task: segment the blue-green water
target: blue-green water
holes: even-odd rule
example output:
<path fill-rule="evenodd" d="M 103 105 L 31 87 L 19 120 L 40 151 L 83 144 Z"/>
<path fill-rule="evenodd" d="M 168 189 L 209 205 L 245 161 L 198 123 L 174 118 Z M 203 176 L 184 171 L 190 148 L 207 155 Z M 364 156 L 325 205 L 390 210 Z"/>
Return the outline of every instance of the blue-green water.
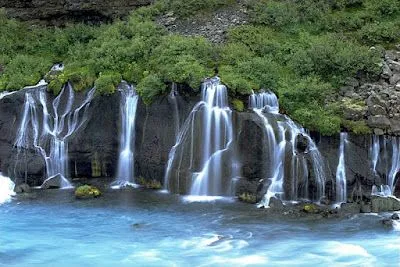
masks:
<path fill-rule="evenodd" d="M 36 199 L 17 199 L 10 203 L 0 206 L 0 266 L 204 266 L 302 266 L 400 266 L 400 232 L 392 229 L 383 227 L 377 215 L 358 215 L 351 218 L 323 220 L 312 222 L 304 220 L 286 220 L 268 217 L 265 213 L 251 205 L 230 201 L 222 201 L 202 203 L 188 203 L 178 196 L 138 190 L 126 191 L 108 191 L 99 199 L 76 201 L 71 190 L 55 190 L 44 192 L 39 192 Z"/>

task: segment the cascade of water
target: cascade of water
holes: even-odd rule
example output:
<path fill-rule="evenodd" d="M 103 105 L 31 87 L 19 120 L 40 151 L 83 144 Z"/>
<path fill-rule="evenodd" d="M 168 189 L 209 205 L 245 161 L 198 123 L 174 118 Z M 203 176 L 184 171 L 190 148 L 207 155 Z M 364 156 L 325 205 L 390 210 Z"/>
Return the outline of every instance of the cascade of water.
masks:
<path fill-rule="evenodd" d="M 171 179 L 174 178 L 179 192 L 182 161 L 185 150 L 185 144 L 190 136 L 189 150 L 190 154 L 187 160 L 188 168 L 192 175 L 190 190 L 190 195 L 201 196 L 213 196 L 224 194 L 229 191 L 224 189 L 223 180 L 224 176 L 222 165 L 224 156 L 231 156 L 228 152 L 231 148 L 233 139 L 232 118 L 232 112 L 228 105 L 227 88 L 221 84 L 219 78 L 215 77 L 204 82 L 202 86 L 202 99 L 193 109 L 180 130 L 176 143 L 170 151 L 165 178 L 165 184 L 167 189 L 171 191 L 170 184 Z M 235 177 L 235 163 L 233 157 L 229 157 L 228 161 L 230 165 L 230 177 Z M 197 133 L 195 126 L 201 127 Z M 197 153 L 202 152 L 198 158 Z M 197 147 L 201 151 L 197 151 Z M 195 139 L 198 137 L 202 139 Z"/>
<path fill-rule="evenodd" d="M 135 135 L 135 127 L 136 113 L 138 100 L 138 96 L 133 86 L 125 84 L 121 90 L 121 114 L 122 128 L 120 144 L 120 150 L 118 164 L 117 179 L 112 185 L 113 188 L 117 188 L 127 186 L 131 186 L 135 187 L 134 180 L 134 167 Z"/>
<path fill-rule="evenodd" d="M 391 167 L 389 172 L 387 176 L 387 185 L 389 186 L 391 193 L 391 195 L 393 195 L 395 188 L 395 179 L 397 174 L 400 170 L 400 141 L 398 137 L 392 137 L 391 140 L 392 148 Z"/>
<path fill-rule="evenodd" d="M 89 91 L 81 105 L 73 109 L 75 97 L 74 91 L 71 85 L 67 84 L 62 90 L 52 103 L 52 113 L 49 112 L 47 105 L 46 88 L 42 86 L 35 87 L 25 93 L 25 99 L 23 117 L 19 128 L 17 134 L 15 145 L 19 154 L 22 150 L 32 147 L 40 153 L 44 160 L 46 165 L 46 175 L 47 179 L 43 183 L 59 174 L 61 181 L 60 188 L 72 187 L 67 178 L 69 177 L 68 166 L 68 145 L 67 141 L 70 136 L 86 122 L 87 118 L 86 114 L 89 105 L 94 95 L 95 90 L 94 88 Z M 40 119 L 39 103 L 42 109 L 42 122 Z M 66 101 L 63 105 L 59 105 L 62 100 Z"/>
<path fill-rule="evenodd" d="M 10 92 L 4 91 L 5 92 L 0 92 L 0 100 L 5 97 L 9 95 L 11 95 L 18 92 L 19 91 L 14 91 Z"/>
<path fill-rule="evenodd" d="M 178 93 L 177 88 L 177 84 L 173 82 L 171 91 L 169 95 L 169 98 L 172 103 L 174 115 L 173 113 L 173 116 L 175 128 L 175 142 L 177 141 L 179 133 L 180 127 L 180 122 L 178 105 L 177 98 Z"/>
<path fill-rule="evenodd" d="M 379 136 L 373 135 L 372 145 L 371 149 L 371 153 L 372 169 L 374 175 L 376 175 L 376 169 L 379 157 L 380 149 L 380 147 Z"/>
<path fill-rule="evenodd" d="M 375 186 L 372 191 L 373 194 L 383 195 L 388 196 L 393 195 L 395 188 L 396 178 L 400 170 L 400 141 L 399 137 L 386 136 L 382 137 L 382 148 L 381 150 L 380 137 L 378 136 L 373 136 L 370 151 L 371 149 L 371 160 L 372 170 L 374 175 L 384 175 L 386 178 L 386 184 L 381 186 Z"/>
<path fill-rule="evenodd" d="M 0 205 L 11 200 L 12 196 L 16 195 L 15 194 L 14 189 L 15 185 L 11 180 L 10 178 L 3 176 L 1 172 L 0 173 Z"/>
<path fill-rule="evenodd" d="M 292 154 L 291 161 L 291 174 L 293 182 L 292 189 L 292 197 L 297 199 L 301 196 L 307 199 L 308 195 L 308 169 L 307 162 L 304 156 L 300 155 L 296 152 L 296 137 L 301 136 L 308 140 L 308 150 L 307 152 L 311 159 L 313 171 L 315 175 L 315 179 L 317 184 L 317 192 L 315 198 L 319 200 L 324 194 L 325 175 L 322 157 L 310 136 L 306 133 L 304 129 L 295 124 L 289 117 L 285 116 L 278 120 L 278 116 L 282 116 L 279 112 L 279 104 L 276 95 L 269 91 L 264 91 L 259 93 L 251 95 L 249 101 L 249 107 L 261 118 L 264 123 L 266 133 L 268 148 L 268 157 L 270 164 L 267 169 L 269 172 L 267 176 L 271 183 L 260 205 L 261 206 L 269 207 L 269 202 L 271 197 L 275 197 L 282 198 L 284 191 L 283 185 L 285 173 L 284 167 L 285 165 L 285 149 L 288 142 L 290 142 Z M 305 183 L 304 188 L 300 194 L 298 191 L 297 178 L 301 175 Z M 289 135 L 289 140 L 285 135 Z"/>
<path fill-rule="evenodd" d="M 346 181 L 345 160 L 345 145 L 347 142 L 347 133 L 342 132 L 340 135 L 339 163 L 338 164 L 336 172 L 336 202 L 338 203 L 342 203 L 346 202 L 347 194 L 346 185 Z"/>

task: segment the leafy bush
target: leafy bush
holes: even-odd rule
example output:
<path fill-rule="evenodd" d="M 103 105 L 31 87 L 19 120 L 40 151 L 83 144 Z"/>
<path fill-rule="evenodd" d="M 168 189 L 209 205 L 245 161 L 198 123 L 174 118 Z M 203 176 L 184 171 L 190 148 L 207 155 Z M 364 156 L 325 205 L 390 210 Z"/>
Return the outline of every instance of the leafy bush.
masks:
<path fill-rule="evenodd" d="M 400 20 L 397 21 L 379 22 L 365 25 L 358 31 L 359 39 L 363 42 L 367 44 L 383 44 L 392 43 L 396 42 L 400 40 Z"/>
<path fill-rule="evenodd" d="M 201 1 L 195 0 L 184 0 L 186 1 L 178 0 L 165 0 L 165 6 L 168 7 L 167 9 L 172 11 L 179 16 L 183 17 L 187 17 L 201 11 L 206 11 L 213 10 L 220 7 L 235 3 L 237 1 L 231 0 L 205 0 Z"/>
<path fill-rule="evenodd" d="M 102 95 L 109 95 L 114 93 L 117 86 L 121 81 L 121 75 L 117 73 L 101 73 L 98 79 L 94 82 L 94 86 L 96 87 L 96 92 Z"/>
<path fill-rule="evenodd" d="M 281 27 L 286 26 L 290 24 L 296 23 L 298 19 L 297 11 L 292 3 L 284 1 L 278 1 L 263 0 L 259 1 L 253 1 L 256 3 L 251 7 L 251 11 L 250 15 L 253 22 L 266 25 L 273 27 Z"/>
<path fill-rule="evenodd" d="M 154 74 L 149 74 L 143 79 L 138 83 L 136 90 L 138 93 L 142 98 L 145 104 L 149 104 L 153 101 L 154 97 L 159 95 L 165 92 L 166 88 L 166 86 L 158 76 Z"/>

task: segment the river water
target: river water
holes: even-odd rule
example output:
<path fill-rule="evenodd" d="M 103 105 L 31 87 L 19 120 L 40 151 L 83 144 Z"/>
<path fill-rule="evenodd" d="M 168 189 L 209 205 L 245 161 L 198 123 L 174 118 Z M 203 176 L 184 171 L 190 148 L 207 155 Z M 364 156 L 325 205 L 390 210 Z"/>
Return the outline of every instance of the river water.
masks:
<path fill-rule="evenodd" d="M 138 189 L 132 190 L 107 190 L 101 198 L 79 201 L 74 199 L 73 190 L 57 190 L 39 191 L 35 193 L 36 197 L 15 199 L 11 202 L 0 205 L 0 266 L 204 266 L 308 266 L 312 265 L 325 266 L 400 266 L 400 233 L 398 229 L 385 228 L 380 221 L 381 217 L 377 215 L 357 215 L 344 219 L 323 219 L 315 222 L 305 219 L 284 219 L 272 218 L 254 206 L 227 199 L 202 203 L 190 202 L 179 196 L 172 195 Z"/>

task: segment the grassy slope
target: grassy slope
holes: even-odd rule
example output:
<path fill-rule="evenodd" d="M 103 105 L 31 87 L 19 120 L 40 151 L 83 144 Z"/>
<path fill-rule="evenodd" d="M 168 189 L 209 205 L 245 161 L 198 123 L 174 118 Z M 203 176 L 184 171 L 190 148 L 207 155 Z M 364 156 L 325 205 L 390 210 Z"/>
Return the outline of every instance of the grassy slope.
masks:
<path fill-rule="evenodd" d="M 169 83 L 174 82 L 186 84 L 197 90 L 204 77 L 214 75 L 216 68 L 224 83 L 228 85 L 231 97 L 236 104 L 254 90 L 269 88 L 279 95 L 283 110 L 307 128 L 329 134 L 338 132 L 342 124 L 355 126 L 356 130 L 367 129 L 363 123 L 350 124 L 341 120 L 341 106 L 334 101 L 337 90 L 348 77 L 374 78 L 380 71 L 380 46 L 389 47 L 400 39 L 400 0 L 334 0 L 330 1 L 316 0 L 251 0 L 247 2 L 251 24 L 230 29 L 226 44 L 215 45 L 200 37 L 187 37 L 169 34 L 154 22 L 155 17 L 171 11 L 182 17 L 189 17 L 200 12 L 206 13 L 225 5 L 235 5 L 234 1 L 228 0 L 185 1 L 181 0 L 162 0 L 149 7 L 139 9 L 125 20 L 102 26 L 69 25 L 64 28 L 40 28 L 8 19 L 0 12 L 0 90 L 18 90 L 24 86 L 34 84 L 46 73 L 53 63 L 61 62 L 65 63 L 65 72 L 46 76 L 53 92 L 58 93 L 63 83 L 70 80 L 78 91 L 94 85 L 100 94 L 112 94 L 121 79 L 137 84 L 137 90 L 146 102 L 150 103 L 155 96 L 165 93 Z M 371 45 L 378 48 L 371 50 Z"/>

